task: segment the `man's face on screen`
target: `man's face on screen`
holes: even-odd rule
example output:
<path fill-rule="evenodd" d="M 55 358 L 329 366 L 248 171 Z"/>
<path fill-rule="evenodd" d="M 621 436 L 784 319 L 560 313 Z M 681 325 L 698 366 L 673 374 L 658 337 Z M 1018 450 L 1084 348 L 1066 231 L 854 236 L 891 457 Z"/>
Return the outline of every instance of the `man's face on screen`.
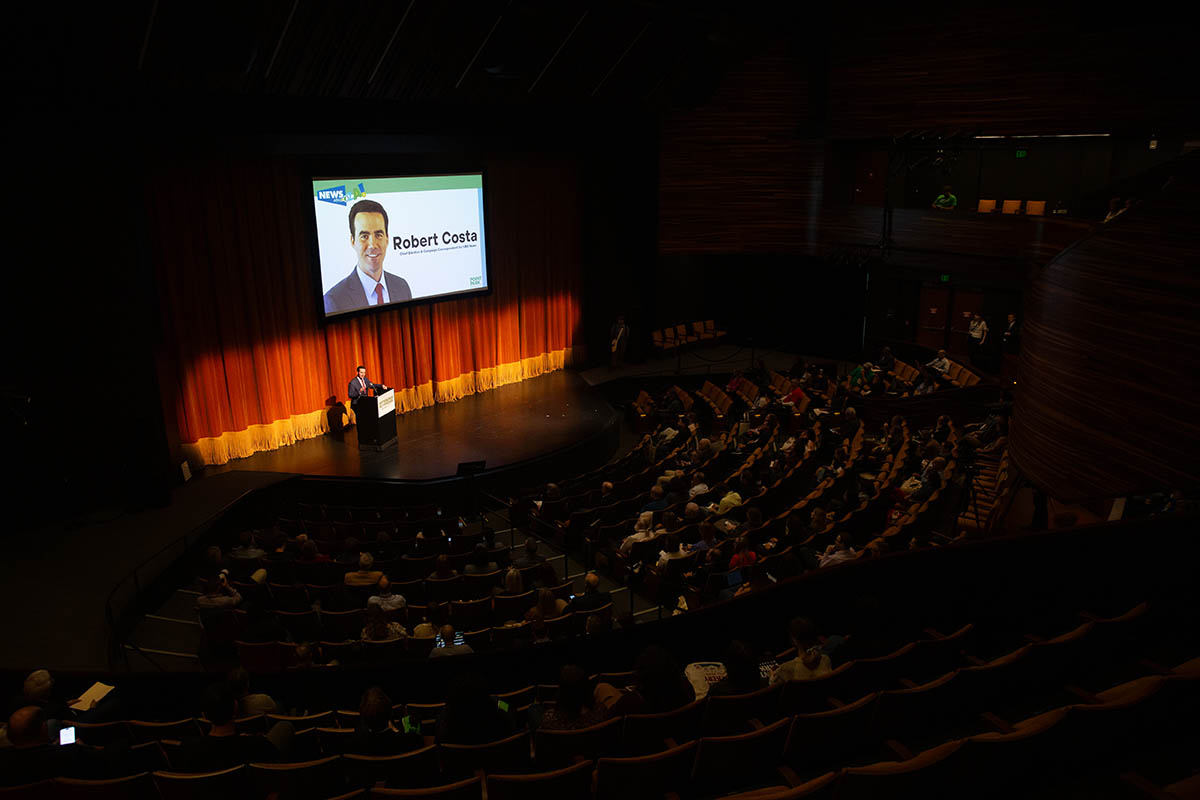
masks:
<path fill-rule="evenodd" d="M 377 212 L 362 212 L 355 215 L 355 231 L 352 243 L 356 253 L 358 266 L 362 271 L 377 280 L 381 279 L 388 238 L 383 215 Z"/>

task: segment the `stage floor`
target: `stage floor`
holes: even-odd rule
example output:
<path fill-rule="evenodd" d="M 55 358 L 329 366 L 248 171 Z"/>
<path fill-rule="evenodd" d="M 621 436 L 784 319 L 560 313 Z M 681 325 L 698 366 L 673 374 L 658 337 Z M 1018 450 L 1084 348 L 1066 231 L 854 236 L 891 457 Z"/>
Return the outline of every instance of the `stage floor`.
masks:
<path fill-rule="evenodd" d="M 380 452 L 358 449 L 357 429 L 352 427 L 271 451 L 204 468 L 205 476 L 236 470 L 379 479 L 426 480 L 454 476 L 459 462 L 485 461 L 488 471 L 541 458 L 591 439 L 620 424 L 619 413 L 575 372 L 563 370 L 445 403 L 397 415 L 397 445 Z"/>

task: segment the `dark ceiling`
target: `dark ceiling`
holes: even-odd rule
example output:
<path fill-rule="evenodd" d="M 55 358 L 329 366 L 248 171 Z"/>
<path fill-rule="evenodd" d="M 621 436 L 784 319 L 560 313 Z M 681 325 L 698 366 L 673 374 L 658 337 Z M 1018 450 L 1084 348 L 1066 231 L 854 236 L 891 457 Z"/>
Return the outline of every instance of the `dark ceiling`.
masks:
<path fill-rule="evenodd" d="M 701 102 L 724 69 L 752 49 L 772 20 L 733 3 L 711 0 L 683 5 L 644 1 L 575 3 L 544 0 L 481 1 L 407 0 L 337 3 L 308 0 L 181 2 L 144 1 L 82 8 L 53 21 L 31 7 L 11 12 L 5 78 L 10 90 L 35 97 L 46 87 L 80 99 L 136 90 L 161 95 L 331 98 L 439 105 L 521 104 L 610 105 L 645 107 Z"/>

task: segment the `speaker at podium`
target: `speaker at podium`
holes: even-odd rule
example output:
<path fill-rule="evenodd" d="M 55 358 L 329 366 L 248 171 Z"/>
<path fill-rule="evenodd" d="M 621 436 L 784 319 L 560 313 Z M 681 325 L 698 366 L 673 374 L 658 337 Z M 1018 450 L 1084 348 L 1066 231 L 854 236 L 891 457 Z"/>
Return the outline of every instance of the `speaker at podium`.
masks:
<path fill-rule="evenodd" d="M 360 396 L 353 403 L 358 431 L 359 450 L 370 450 L 379 451 L 396 444 L 396 418 L 394 389 L 389 389 L 374 397 Z"/>

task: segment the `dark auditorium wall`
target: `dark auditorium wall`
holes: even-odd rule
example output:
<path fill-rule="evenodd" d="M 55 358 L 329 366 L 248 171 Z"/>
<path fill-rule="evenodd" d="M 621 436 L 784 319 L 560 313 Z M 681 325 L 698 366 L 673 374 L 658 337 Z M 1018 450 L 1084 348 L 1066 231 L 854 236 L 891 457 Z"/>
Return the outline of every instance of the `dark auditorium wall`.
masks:
<path fill-rule="evenodd" d="M 1200 299 L 1196 243 L 1200 238 L 1200 153 L 1193 153 L 1172 166 L 1175 181 L 1060 254 L 1035 277 L 1026 306 L 1019 376 L 1010 442 L 1014 464 L 1050 496 L 1066 500 L 1105 498 L 1196 484 L 1200 476 Z"/>
<path fill-rule="evenodd" d="M 777 41 L 763 54 L 736 68 L 722 80 L 711 99 L 700 108 L 669 111 L 661 121 L 659 148 L 659 220 L 658 249 L 660 253 L 800 253 L 817 238 L 815 228 L 823 191 L 825 144 L 813 122 L 814 106 L 823 100 L 814 94 L 813 63 L 797 46 Z"/>

